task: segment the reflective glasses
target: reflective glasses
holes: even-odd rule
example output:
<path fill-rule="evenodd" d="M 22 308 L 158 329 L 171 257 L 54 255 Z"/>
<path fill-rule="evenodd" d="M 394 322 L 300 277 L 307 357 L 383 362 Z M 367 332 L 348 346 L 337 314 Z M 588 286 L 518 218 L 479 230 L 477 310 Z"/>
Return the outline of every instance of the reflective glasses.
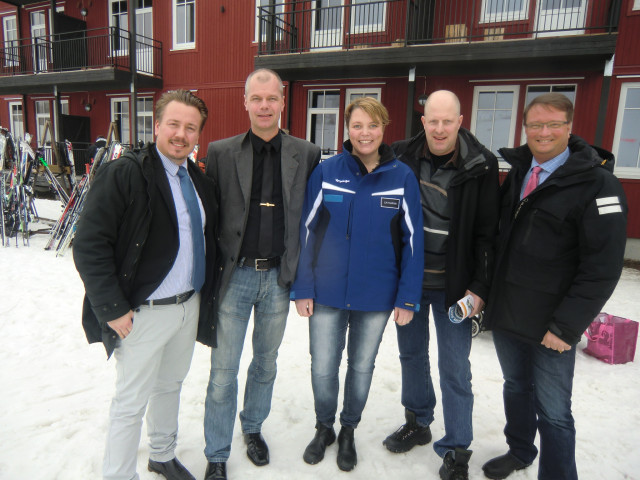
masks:
<path fill-rule="evenodd" d="M 554 122 L 525 124 L 525 128 L 531 131 L 541 131 L 545 126 L 551 130 L 556 130 L 561 128 L 570 122 L 566 121 L 561 122 L 559 121 L 552 121 Z"/>

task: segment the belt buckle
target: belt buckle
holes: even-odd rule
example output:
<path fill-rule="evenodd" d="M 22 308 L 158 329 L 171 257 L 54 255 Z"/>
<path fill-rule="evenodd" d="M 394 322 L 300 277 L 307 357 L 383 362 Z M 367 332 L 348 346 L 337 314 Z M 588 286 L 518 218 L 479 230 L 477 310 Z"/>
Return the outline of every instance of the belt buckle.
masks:
<path fill-rule="evenodd" d="M 266 271 L 270 269 L 268 268 L 259 268 L 258 263 L 261 262 L 266 262 L 270 259 L 266 258 L 262 258 L 260 259 L 255 259 L 255 270 L 258 271 Z"/>
<path fill-rule="evenodd" d="M 180 304 L 183 303 L 188 296 L 189 294 L 189 292 L 186 292 L 176 295 L 176 304 Z"/>

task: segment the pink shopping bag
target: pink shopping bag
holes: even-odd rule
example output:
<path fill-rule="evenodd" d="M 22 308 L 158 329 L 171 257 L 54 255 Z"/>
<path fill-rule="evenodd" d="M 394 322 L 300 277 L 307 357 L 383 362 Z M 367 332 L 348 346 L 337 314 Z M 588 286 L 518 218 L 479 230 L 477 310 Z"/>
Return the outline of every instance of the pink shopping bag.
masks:
<path fill-rule="evenodd" d="M 621 364 L 633 361 L 635 353 L 639 326 L 638 322 L 620 317 L 601 312 L 593 321 L 585 332 L 588 339 L 588 343 L 584 351 L 586 353 L 610 364 Z"/>

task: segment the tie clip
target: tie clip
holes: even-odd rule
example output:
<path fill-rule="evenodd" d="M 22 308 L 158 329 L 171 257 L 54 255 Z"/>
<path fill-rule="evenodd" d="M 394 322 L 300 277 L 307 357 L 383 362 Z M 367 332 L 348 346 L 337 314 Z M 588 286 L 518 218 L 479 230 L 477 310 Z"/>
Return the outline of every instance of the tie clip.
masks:
<path fill-rule="evenodd" d="M 270 207 L 275 207 L 275 204 L 269 203 L 260 203 L 259 206 Z"/>

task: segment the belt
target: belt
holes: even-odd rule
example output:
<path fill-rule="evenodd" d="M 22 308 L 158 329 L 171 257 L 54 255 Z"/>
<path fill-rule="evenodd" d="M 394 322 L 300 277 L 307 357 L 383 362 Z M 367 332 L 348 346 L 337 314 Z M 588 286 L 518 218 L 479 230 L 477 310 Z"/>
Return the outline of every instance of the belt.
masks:
<path fill-rule="evenodd" d="M 239 262 L 239 266 L 244 266 L 253 268 L 257 271 L 265 271 L 276 267 L 280 265 L 281 261 L 281 257 L 261 258 L 252 258 L 242 257 Z"/>
<path fill-rule="evenodd" d="M 160 299 L 148 300 L 141 303 L 144 305 L 152 306 L 175 305 L 180 304 L 190 299 L 195 292 L 194 289 L 186 292 L 170 297 Z"/>

